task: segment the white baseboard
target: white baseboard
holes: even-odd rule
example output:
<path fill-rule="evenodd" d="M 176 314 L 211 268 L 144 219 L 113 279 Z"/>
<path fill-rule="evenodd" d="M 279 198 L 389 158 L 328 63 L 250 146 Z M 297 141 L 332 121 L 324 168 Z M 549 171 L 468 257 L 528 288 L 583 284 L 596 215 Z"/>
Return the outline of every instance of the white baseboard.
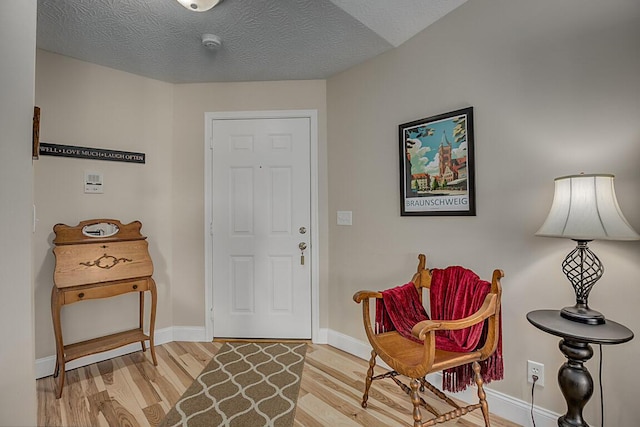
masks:
<path fill-rule="evenodd" d="M 317 331 L 317 335 L 313 337 L 313 338 L 312 342 L 316 344 L 327 344 L 328 342 L 328 334 L 329 330 L 325 328 L 319 328 Z"/>
<path fill-rule="evenodd" d="M 185 341 L 198 342 L 205 341 L 205 327 L 169 327 L 161 329 L 155 331 L 155 345 L 159 345 L 174 341 Z M 74 360 L 66 364 L 65 370 L 69 370 L 84 366 L 127 354 L 139 351 L 141 348 L 139 343 L 133 343 L 116 349 L 100 353 Z M 49 376 L 53 374 L 55 367 L 56 356 L 52 355 L 43 358 L 37 359 L 35 365 L 36 377 L 37 379 Z"/>
<path fill-rule="evenodd" d="M 523 426 L 529 427 L 533 425 L 531 419 L 531 406 L 529 402 L 523 401 L 494 390 L 488 385 L 484 387 L 491 413 Z M 328 344 L 341 350 L 368 361 L 371 353 L 371 346 L 367 343 L 333 330 L 328 330 L 327 337 Z M 557 420 L 560 415 L 540 407 L 534 406 L 534 415 L 536 422 L 536 427 L 557 427 Z M 477 400 L 476 387 L 472 386 L 462 392 L 449 394 L 459 400 L 470 403 Z M 438 387 L 442 385 L 442 374 L 429 375 L 428 380 Z M 378 365 L 388 369 L 388 366 L 378 358 Z"/>
<path fill-rule="evenodd" d="M 178 326 L 174 326 L 169 329 L 172 329 L 173 338 L 172 341 L 199 342 L 207 342 L 206 335 L 205 327 L 192 327 Z"/>

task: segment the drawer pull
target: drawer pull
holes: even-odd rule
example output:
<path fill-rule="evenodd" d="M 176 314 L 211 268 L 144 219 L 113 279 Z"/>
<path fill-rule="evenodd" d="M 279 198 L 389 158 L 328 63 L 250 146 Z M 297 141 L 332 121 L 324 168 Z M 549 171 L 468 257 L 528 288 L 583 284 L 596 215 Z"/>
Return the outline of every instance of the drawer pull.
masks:
<path fill-rule="evenodd" d="M 86 295 L 82 292 L 78 294 L 79 299 L 80 298 L 82 298 Z"/>
<path fill-rule="evenodd" d="M 138 288 L 138 285 L 136 284 L 132 286 L 134 287 L 133 288 L 134 290 Z"/>

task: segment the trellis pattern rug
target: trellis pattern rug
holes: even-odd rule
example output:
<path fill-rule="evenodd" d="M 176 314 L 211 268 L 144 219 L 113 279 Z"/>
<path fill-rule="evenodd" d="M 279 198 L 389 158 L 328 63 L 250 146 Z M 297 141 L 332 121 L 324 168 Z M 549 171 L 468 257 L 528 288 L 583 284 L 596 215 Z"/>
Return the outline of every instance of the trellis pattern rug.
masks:
<path fill-rule="evenodd" d="M 159 426 L 163 427 L 261 426 L 288 427 L 293 425 L 296 404 L 306 351 L 306 343 L 236 343 L 224 343 L 218 352 L 170 411 Z"/>

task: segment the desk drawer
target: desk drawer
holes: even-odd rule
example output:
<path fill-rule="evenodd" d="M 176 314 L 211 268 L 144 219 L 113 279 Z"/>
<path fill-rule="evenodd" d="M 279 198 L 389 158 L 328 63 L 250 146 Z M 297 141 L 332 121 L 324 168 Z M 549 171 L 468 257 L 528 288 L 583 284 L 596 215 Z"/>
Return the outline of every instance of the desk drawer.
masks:
<path fill-rule="evenodd" d="M 83 288 L 67 289 L 63 289 L 64 295 L 64 304 L 68 304 L 84 300 L 110 297 L 132 292 L 140 292 L 149 290 L 149 281 L 146 279 L 116 283 L 109 283 L 90 286 Z"/>
<path fill-rule="evenodd" d="M 152 276 L 153 266 L 148 250 L 148 243 L 144 240 L 129 241 L 106 243 L 98 243 L 56 246 L 53 250 L 56 260 L 56 264 L 54 272 L 54 282 L 57 287 L 61 288 L 115 281 L 121 281 L 133 278 Z"/>

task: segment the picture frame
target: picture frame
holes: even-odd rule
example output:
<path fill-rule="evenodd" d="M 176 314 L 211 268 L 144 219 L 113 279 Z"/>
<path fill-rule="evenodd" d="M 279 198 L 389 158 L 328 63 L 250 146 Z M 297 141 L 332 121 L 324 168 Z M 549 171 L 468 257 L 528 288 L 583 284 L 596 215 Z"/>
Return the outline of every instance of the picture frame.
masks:
<path fill-rule="evenodd" d="M 400 197 L 401 216 L 476 216 L 475 185 L 474 139 L 473 106 L 406 123 L 399 125 Z"/>

